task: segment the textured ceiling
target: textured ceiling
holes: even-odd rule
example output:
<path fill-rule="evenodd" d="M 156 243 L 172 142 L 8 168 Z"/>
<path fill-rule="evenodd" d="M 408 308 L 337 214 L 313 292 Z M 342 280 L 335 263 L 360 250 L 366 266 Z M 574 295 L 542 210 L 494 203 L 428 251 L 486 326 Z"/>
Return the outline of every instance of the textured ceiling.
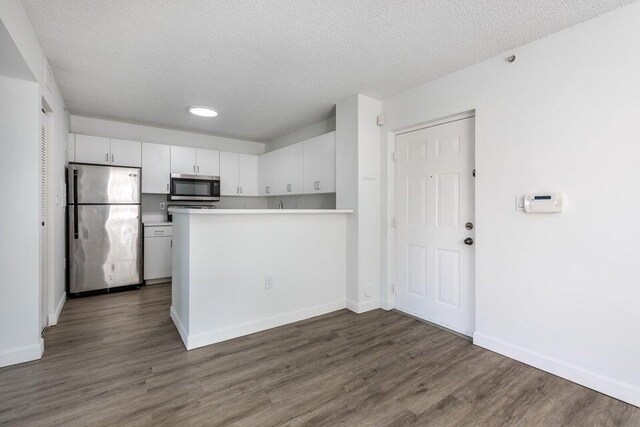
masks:
<path fill-rule="evenodd" d="M 326 118 L 337 101 L 356 93 L 382 98 L 433 79 L 632 2 L 628 0 L 317 0 L 109 0 L 23 0 L 71 113 L 157 125 L 254 140 L 265 141 Z M 221 113 L 215 120 L 190 117 L 185 108 L 195 104 L 214 106 Z"/>

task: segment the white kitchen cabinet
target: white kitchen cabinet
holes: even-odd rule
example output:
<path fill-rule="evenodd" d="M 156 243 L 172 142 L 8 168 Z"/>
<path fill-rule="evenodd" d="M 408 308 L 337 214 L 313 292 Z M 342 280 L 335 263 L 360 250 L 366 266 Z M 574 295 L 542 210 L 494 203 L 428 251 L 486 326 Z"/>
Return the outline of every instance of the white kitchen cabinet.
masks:
<path fill-rule="evenodd" d="M 200 175 L 220 176 L 220 152 L 215 150 L 202 149 L 198 148 L 196 151 L 196 173 Z"/>
<path fill-rule="evenodd" d="M 67 149 L 67 158 L 68 162 L 75 162 L 75 134 L 70 133 L 68 134 Z"/>
<path fill-rule="evenodd" d="M 297 143 L 278 150 L 278 190 L 280 194 L 303 194 L 304 171 L 303 158 L 303 143 Z"/>
<path fill-rule="evenodd" d="M 169 193 L 171 167 L 171 161 L 170 146 L 161 144 L 143 143 L 142 146 L 142 193 L 167 194 Z"/>
<path fill-rule="evenodd" d="M 182 174 L 196 174 L 196 149 L 190 147 L 172 146 L 170 147 L 171 167 L 171 173 Z"/>
<path fill-rule="evenodd" d="M 240 195 L 247 196 L 259 196 L 258 183 L 258 155 L 238 154 L 238 181 L 240 189 Z"/>
<path fill-rule="evenodd" d="M 259 196 L 258 185 L 258 155 L 252 155 L 224 152 L 220 152 L 220 181 L 221 195 L 232 196 Z"/>
<path fill-rule="evenodd" d="M 141 142 L 135 141 L 115 139 L 110 139 L 110 164 L 118 166 L 142 167 L 142 153 Z"/>
<path fill-rule="evenodd" d="M 304 182 L 304 193 L 330 193 L 336 191 L 335 164 L 336 159 L 335 148 L 335 132 L 331 132 L 308 140 L 304 141 L 303 146 Z"/>
<path fill-rule="evenodd" d="M 280 194 L 278 186 L 278 151 L 272 151 L 259 156 L 259 195 L 264 196 L 276 195 Z"/>
<path fill-rule="evenodd" d="M 172 274 L 172 225 L 158 226 L 147 226 L 145 223 L 144 232 L 144 272 L 143 276 L 145 281 L 152 281 L 160 279 L 170 278 Z"/>
<path fill-rule="evenodd" d="M 110 149 L 110 138 L 82 135 L 75 135 L 75 161 L 81 163 L 101 164 L 106 165 L 111 164 Z"/>
<path fill-rule="evenodd" d="M 237 153 L 221 152 L 220 155 L 220 192 L 222 196 L 228 196 L 230 195 L 235 196 L 240 194 L 239 186 L 239 162 Z"/>

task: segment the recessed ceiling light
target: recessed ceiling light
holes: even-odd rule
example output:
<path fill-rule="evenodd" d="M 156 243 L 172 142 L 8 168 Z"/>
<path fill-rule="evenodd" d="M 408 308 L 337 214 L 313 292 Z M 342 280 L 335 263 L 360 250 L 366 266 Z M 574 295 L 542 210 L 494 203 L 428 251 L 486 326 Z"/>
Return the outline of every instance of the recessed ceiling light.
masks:
<path fill-rule="evenodd" d="M 204 117 L 215 117 L 219 114 L 218 113 L 217 111 L 209 107 L 201 106 L 192 106 L 188 108 L 189 112 L 194 115 Z"/>

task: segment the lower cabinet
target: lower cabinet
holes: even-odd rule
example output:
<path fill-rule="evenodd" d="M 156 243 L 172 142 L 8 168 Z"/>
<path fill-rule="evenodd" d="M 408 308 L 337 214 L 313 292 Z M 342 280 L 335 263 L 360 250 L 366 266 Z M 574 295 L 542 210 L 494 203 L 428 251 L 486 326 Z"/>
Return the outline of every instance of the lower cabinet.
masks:
<path fill-rule="evenodd" d="M 144 276 L 145 283 L 148 281 L 158 283 L 164 281 L 159 279 L 169 279 L 172 274 L 172 225 L 145 225 L 144 230 Z"/>

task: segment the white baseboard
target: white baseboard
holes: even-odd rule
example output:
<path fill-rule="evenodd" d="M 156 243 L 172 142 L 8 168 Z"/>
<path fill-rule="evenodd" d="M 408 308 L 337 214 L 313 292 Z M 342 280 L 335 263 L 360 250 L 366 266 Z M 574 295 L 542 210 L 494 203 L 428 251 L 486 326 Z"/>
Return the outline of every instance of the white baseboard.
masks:
<path fill-rule="evenodd" d="M 57 325 L 61 311 L 66 301 L 66 291 L 62 296 L 60 300 L 57 305 L 54 313 L 49 315 L 48 318 L 48 326 L 52 326 Z"/>
<path fill-rule="evenodd" d="M 347 308 L 352 311 L 359 314 L 372 310 L 376 309 L 381 308 L 379 300 L 375 300 L 363 302 L 356 302 L 351 300 L 347 300 Z"/>
<path fill-rule="evenodd" d="M 187 331 L 178 315 L 173 306 L 170 306 L 170 317 L 174 323 L 179 334 L 186 348 L 188 348 L 188 335 Z"/>
<path fill-rule="evenodd" d="M 519 346 L 514 345 L 477 332 L 473 336 L 473 343 L 479 346 L 527 364 L 602 393 L 636 406 L 640 406 L 640 388 L 632 384 L 619 381 L 561 360 L 556 359 Z"/>
<path fill-rule="evenodd" d="M 44 340 L 40 337 L 39 343 L 28 346 L 21 347 L 2 352 L 0 354 L 0 367 L 8 366 L 26 362 L 39 359 L 41 358 L 44 351 Z"/>
<path fill-rule="evenodd" d="M 226 328 L 222 328 L 188 336 L 187 342 L 185 344 L 188 350 L 197 348 L 216 343 L 239 337 L 288 324 L 325 314 L 346 308 L 344 300 L 341 300 L 287 313 L 261 319 Z"/>

